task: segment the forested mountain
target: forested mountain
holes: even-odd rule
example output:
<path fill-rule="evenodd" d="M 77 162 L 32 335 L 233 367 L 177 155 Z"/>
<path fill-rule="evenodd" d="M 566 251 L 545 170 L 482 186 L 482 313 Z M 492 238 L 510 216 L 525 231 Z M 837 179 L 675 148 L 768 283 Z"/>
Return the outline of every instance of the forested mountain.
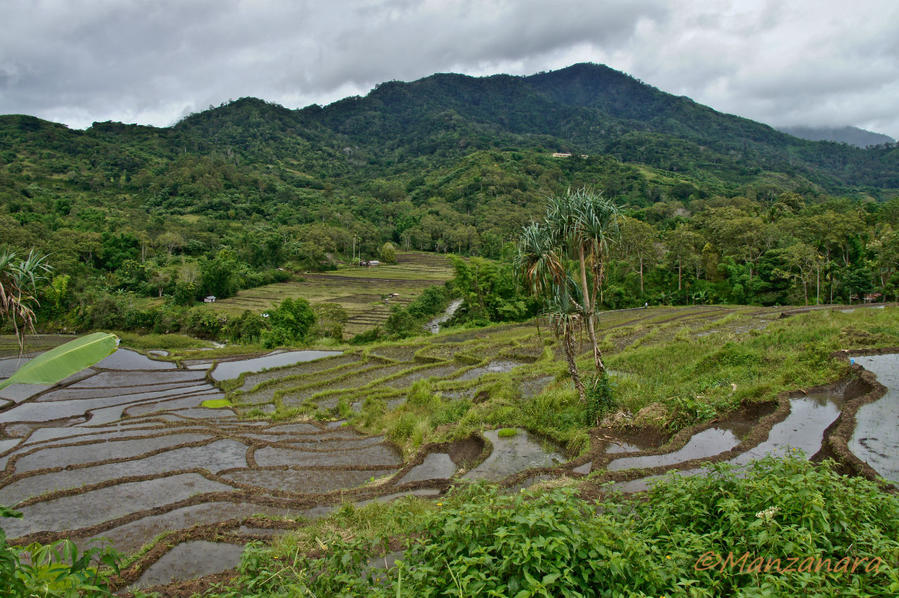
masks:
<path fill-rule="evenodd" d="M 895 144 L 895 140 L 889 136 L 850 126 L 836 128 L 828 127 L 818 127 L 797 126 L 793 127 L 779 127 L 781 131 L 800 138 L 815 141 L 829 141 L 848 144 L 861 148 L 884 144 Z"/>
<path fill-rule="evenodd" d="M 691 301 L 690 284 L 708 284 L 703 300 L 778 302 L 803 298 L 782 251 L 798 240 L 836 266 L 816 274 L 829 277 L 828 295 L 845 299 L 869 291 L 891 292 L 888 255 L 895 229 L 899 186 L 899 148 L 892 143 L 864 150 L 842 144 L 801 140 L 754 121 L 717 112 L 687 98 L 670 95 L 603 65 L 583 64 L 527 77 L 438 74 L 411 83 L 385 82 L 366 96 L 294 110 L 249 97 L 190 116 L 168 129 L 104 122 L 82 131 L 23 115 L 0 116 L 0 249 L 49 251 L 57 272 L 72 277 L 65 299 L 53 299 L 58 311 L 72 314 L 75 305 L 87 306 L 89 293 L 131 293 L 188 303 L 207 293 L 223 295 L 284 276 L 283 271 L 330 268 L 356 250 L 373 257 L 386 240 L 408 248 L 499 258 L 524 225 L 540 215 L 545 196 L 586 185 L 604 191 L 631 217 L 651 227 L 649 261 L 640 258 L 640 293 L 626 252 L 617 271 L 619 290 L 606 296 L 616 305 L 641 302 L 646 292 L 666 301 Z M 741 225 L 753 227 L 749 251 L 732 242 Z M 827 220 L 840 224 L 847 238 L 825 240 Z M 762 289 L 759 268 L 782 282 Z M 689 233 L 678 250 L 670 230 Z M 841 287 L 853 269 L 853 283 Z"/>

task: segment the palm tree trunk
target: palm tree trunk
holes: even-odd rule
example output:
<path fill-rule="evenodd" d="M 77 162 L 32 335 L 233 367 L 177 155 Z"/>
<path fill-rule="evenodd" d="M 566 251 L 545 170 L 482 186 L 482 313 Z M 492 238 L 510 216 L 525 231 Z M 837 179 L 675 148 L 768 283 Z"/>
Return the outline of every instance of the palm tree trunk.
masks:
<path fill-rule="evenodd" d="M 586 404 L 586 395 L 584 386 L 579 374 L 575 360 L 572 334 L 570 330 L 566 328 L 562 338 L 563 344 L 563 348 L 568 365 L 569 373 L 577 390 L 581 404 Z"/>
<path fill-rule="evenodd" d="M 584 248 L 582 244 L 579 248 L 579 257 L 581 278 L 581 282 L 584 296 L 583 301 L 589 336 L 592 344 L 595 367 L 597 374 L 601 374 L 604 368 L 601 358 L 595 333 L 593 301 L 590 290 L 588 286 L 586 268 Z"/>

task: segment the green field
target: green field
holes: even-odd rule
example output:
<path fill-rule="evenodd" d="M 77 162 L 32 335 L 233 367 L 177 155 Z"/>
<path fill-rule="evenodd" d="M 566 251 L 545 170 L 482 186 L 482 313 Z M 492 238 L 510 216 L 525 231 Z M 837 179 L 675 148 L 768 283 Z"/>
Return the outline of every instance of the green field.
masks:
<path fill-rule="evenodd" d="M 349 319 L 344 328 L 344 335 L 348 338 L 371 329 L 385 321 L 394 305 L 406 305 L 428 287 L 445 283 L 452 277 L 452 268 L 448 259 L 443 255 L 418 252 L 397 252 L 398 264 L 371 267 L 347 266 L 332 272 L 322 273 L 309 273 L 302 275 L 303 280 L 273 284 L 241 291 L 236 296 L 213 303 L 213 308 L 229 314 L 239 314 L 246 310 L 264 312 L 286 298 L 303 298 L 312 303 L 333 303 L 341 305 L 347 312 Z"/>

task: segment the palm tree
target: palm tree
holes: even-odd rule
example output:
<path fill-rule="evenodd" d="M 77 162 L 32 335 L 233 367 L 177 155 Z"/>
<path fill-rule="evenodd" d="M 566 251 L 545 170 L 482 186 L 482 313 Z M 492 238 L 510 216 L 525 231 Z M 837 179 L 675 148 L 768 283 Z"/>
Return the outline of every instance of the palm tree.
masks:
<path fill-rule="evenodd" d="M 593 349 L 595 368 L 598 376 L 604 375 L 605 369 L 595 332 L 598 305 L 601 301 L 601 292 L 609 243 L 618 233 L 617 219 L 619 212 L 616 206 L 599 194 L 582 188 L 573 193 L 568 193 L 574 215 L 574 224 L 570 241 L 573 251 L 577 253 L 584 304 L 584 314 Z"/>
<path fill-rule="evenodd" d="M 39 305 L 35 295 L 37 282 L 42 279 L 51 268 L 46 262 L 47 255 L 38 255 L 32 249 L 25 259 L 17 260 L 15 253 L 4 249 L 0 254 L 0 315 L 11 322 L 21 350 L 24 351 L 24 334 L 29 330 L 34 331 L 35 314 L 32 306 Z"/>
<path fill-rule="evenodd" d="M 605 371 L 595 332 L 596 310 L 598 305 L 609 241 L 617 232 L 617 208 L 600 194 L 582 188 L 548 199 L 546 215 L 542 223 L 533 223 L 523 229 L 519 242 L 515 267 L 522 275 L 531 293 L 541 301 L 557 335 L 561 339 L 571 375 L 583 401 L 585 397 L 583 385 L 575 365 L 573 344 L 574 332 L 586 324 L 592 345 L 597 376 L 601 377 Z"/>
<path fill-rule="evenodd" d="M 582 316 L 583 309 L 573 295 L 579 288 L 570 280 L 563 287 L 554 287 L 552 295 L 545 302 L 545 314 L 547 315 L 556 337 L 561 340 L 569 371 L 571 377 L 582 403 L 586 404 L 586 390 L 577 368 L 574 344 L 574 339 L 577 332 L 582 329 L 584 320 Z"/>

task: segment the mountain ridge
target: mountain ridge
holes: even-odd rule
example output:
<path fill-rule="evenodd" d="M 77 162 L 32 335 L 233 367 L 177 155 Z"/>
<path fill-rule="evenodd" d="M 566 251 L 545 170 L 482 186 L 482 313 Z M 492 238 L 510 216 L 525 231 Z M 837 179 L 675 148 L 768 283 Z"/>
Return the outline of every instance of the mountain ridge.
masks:
<path fill-rule="evenodd" d="M 793 136 L 812 141 L 829 141 L 837 143 L 844 143 L 861 148 L 884 144 L 895 144 L 896 140 L 887 135 L 870 131 L 853 126 L 835 127 L 824 127 L 794 126 L 792 127 L 779 127 L 778 129 Z"/>
<path fill-rule="evenodd" d="M 0 117 L 0 127 L 16 129 L 20 143 L 41 143 L 27 137 L 52 130 L 60 145 L 130 144 L 138 154 L 146 151 L 139 144 L 152 142 L 152 153 L 165 160 L 185 152 L 231 154 L 260 167 L 284 159 L 298 159 L 327 173 L 361 180 L 375 171 L 390 175 L 404 172 L 423 159 L 448 164 L 474 151 L 509 148 L 582 154 L 608 154 L 621 161 L 742 184 L 766 172 L 806 180 L 833 191 L 856 187 L 899 188 L 899 150 L 890 144 L 867 150 L 833 143 L 802 140 L 750 119 L 722 113 L 682 96 L 670 94 L 604 65 L 581 63 L 557 70 L 526 76 L 498 75 L 479 77 L 443 72 L 409 82 L 388 81 L 375 86 L 367 95 L 344 98 L 326 106 L 313 105 L 293 110 L 258 98 L 242 98 L 183 118 L 170 128 L 97 122 L 83 132 L 49 127 L 23 116 L 13 124 L 8 116 Z"/>

